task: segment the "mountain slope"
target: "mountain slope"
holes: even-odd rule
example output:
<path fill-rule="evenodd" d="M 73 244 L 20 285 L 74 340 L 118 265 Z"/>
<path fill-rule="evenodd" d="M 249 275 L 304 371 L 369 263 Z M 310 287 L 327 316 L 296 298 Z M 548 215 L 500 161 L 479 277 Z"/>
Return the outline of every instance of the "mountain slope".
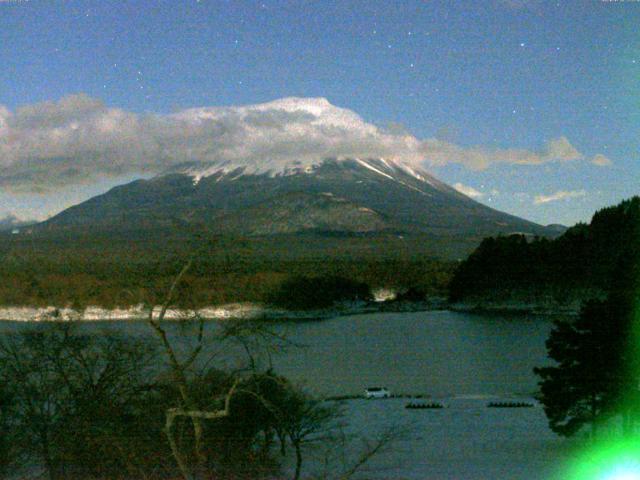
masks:
<path fill-rule="evenodd" d="M 401 163 L 383 159 L 326 160 L 310 165 L 290 166 L 281 170 L 255 170 L 247 166 L 230 164 L 188 165 L 149 180 L 139 180 L 119 187 L 66 210 L 40 225 L 40 229 L 52 230 L 82 228 L 105 230 L 126 230 L 204 224 L 214 232 L 250 235 L 266 235 L 312 231 L 417 233 L 441 236 L 482 236 L 520 232 L 537 235 L 547 235 L 545 227 L 492 209 L 469 198 L 424 172 Z"/>

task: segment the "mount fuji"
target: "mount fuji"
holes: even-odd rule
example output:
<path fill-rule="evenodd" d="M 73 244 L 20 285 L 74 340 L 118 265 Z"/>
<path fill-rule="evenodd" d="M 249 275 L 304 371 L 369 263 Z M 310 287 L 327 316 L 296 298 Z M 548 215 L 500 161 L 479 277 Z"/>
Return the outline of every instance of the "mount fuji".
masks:
<path fill-rule="evenodd" d="M 152 179 L 136 181 L 116 187 L 105 193 L 68 209 L 39 225 L 38 230 L 57 230 L 92 229 L 98 231 L 124 231 L 204 225 L 210 232 L 248 236 L 262 236 L 309 233 L 341 235 L 416 234 L 439 237 L 481 237 L 499 234 L 522 233 L 536 235 L 555 235 L 547 228 L 517 217 L 492 209 L 466 196 L 420 169 L 399 161 L 380 158 L 342 158 L 280 164 L 267 162 L 252 165 L 235 162 L 185 163 Z"/>

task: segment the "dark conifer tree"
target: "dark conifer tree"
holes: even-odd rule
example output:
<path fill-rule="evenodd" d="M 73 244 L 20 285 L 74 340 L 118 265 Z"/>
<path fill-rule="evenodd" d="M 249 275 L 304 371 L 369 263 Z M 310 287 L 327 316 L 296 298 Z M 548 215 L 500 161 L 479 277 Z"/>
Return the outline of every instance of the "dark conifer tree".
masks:
<path fill-rule="evenodd" d="M 540 376 L 540 397 L 552 430 L 564 436 L 571 436 L 586 424 L 590 424 L 595 432 L 599 422 L 616 415 L 622 415 L 625 434 L 630 432 L 639 409 L 640 365 L 639 285 L 640 264 L 636 230 L 636 226 L 627 226 L 627 242 L 618 244 L 620 254 L 618 262 L 612 267 L 616 273 L 611 281 L 607 300 L 591 300 L 584 303 L 578 318 L 571 322 L 557 322 L 546 343 L 549 357 L 557 362 L 555 366 L 534 369 L 535 373 Z"/>

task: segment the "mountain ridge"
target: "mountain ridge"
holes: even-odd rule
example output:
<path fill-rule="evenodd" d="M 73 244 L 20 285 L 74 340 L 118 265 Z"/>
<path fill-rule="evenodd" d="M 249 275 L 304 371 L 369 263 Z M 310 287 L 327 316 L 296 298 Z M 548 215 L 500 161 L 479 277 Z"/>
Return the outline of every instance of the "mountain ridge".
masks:
<path fill-rule="evenodd" d="M 468 235 L 479 236 L 525 232 L 532 235 L 553 235 L 545 227 L 490 208 L 466 196 L 422 170 L 394 160 L 349 158 L 345 159 L 327 159 L 313 164 L 287 165 L 278 170 L 271 168 L 256 169 L 250 166 L 227 163 L 196 165 L 186 164 L 148 180 L 135 180 L 66 210 L 39 225 L 40 230 L 87 228 L 107 229 L 173 227 L 177 225 L 206 225 L 215 232 L 249 235 L 268 235 L 278 233 L 299 233 L 312 231 L 421 233 L 442 236 Z"/>

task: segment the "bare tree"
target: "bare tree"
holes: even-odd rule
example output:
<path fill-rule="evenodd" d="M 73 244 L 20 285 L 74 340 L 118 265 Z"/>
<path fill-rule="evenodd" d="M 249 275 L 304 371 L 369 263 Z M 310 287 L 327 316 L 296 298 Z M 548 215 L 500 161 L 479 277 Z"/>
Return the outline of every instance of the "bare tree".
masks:
<path fill-rule="evenodd" d="M 10 335 L 0 342 L 0 379 L 5 390 L 12 398 L 11 419 L 7 426 L 19 431 L 21 439 L 17 444 L 24 455 L 28 455 L 42 466 L 50 479 L 79 477 L 92 479 L 91 470 L 105 470 L 107 463 L 126 469 L 135 469 L 131 452 L 120 451 L 116 448 L 129 439 L 127 435 L 128 416 L 133 412 L 131 402 L 149 387 L 146 383 L 147 371 L 153 357 L 153 349 L 144 343 L 108 334 L 93 336 L 76 334 L 74 323 L 55 323 Z"/>
<path fill-rule="evenodd" d="M 189 372 L 203 350 L 204 343 L 204 320 L 196 311 L 179 321 L 197 321 L 196 345 L 182 358 L 178 355 L 177 350 L 171 342 L 163 324 L 168 311 L 175 299 L 176 291 L 180 283 L 193 264 L 192 258 L 184 266 L 174 280 L 169 289 L 167 295 L 156 317 L 152 305 L 148 307 L 148 322 L 159 337 L 168 361 L 174 383 L 179 393 L 182 405 L 166 410 L 165 432 L 172 452 L 181 474 L 185 480 L 192 480 L 203 476 L 207 459 L 204 450 L 205 421 L 218 420 L 229 417 L 231 413 L 231 402 L 237 394 L 242 393 L 253 396 L 272 412 L 276 412 L 274 405 L 257 391 L 241 387 L 242 377 L 237 375 L 227 391 L 210 401 L 207 407 L 203 408 L 189 390 Z M 236 323 L 222 332 L 221 339 L 233 338 L 242 345 L 250 362 L 250 370 L 255 373 L 256 363 L 249 337 L 257 338 L 261 335 L 265 338 L 269 337 L 266 331 L 256 326 L 252 329 L 247 323 Z M 191 422 L 193 433 L 193 455 L 195 463 L 192 467 L 179 445 L 175 433 L 176 419 L 185 418 Z M 217 408 L 211 407 L 217 404 Z"/>
<path fill-rule="evenodd" d="M 347 434 L 345 425 L 341 425 L 337 430 L 322 440 L 325 448 L 321 453 L 318 463 L 322 468 L 311 477 L 315 480 L 347 480 L 355 477 L 369 468 L 373 459 L 393 450 L 398 442 L 406 438 L 410 430 L 406 427 L 392 426 L 383 430 L 372 438 L 365 435 Z"/>
<path fill-rule="evenodd" d="M 281 424 L 289 439 L 295 452 L 295 466 L 293 480 L 299 480 L 302 471 L 303 455 L 303 445 L 314 442 L 327 441 L 333 429 L 338 428 L 336 422 L 341 416 L 342 412 L 334 405 L 330 407 L 327 403 L 312 398 L 298 391 L 292 391 L 289 399 L 283 406 Z"/>
<path fill-rule="evenodd" d="M 14 419 L 16 404 L 14 396 L 6 384 L 0 384 L 0 479 L 4 479 L 20 459 L 20 454 L 18 445 L 20 441 L 20 433 L 16 427 Z"/>
<path fill-rule="evenodd" d="M 272 427 L 280 438 L 281 452 L 286 455 L 286 442 L 290 442 L 295 454 L 294 480 L 301 479 L 303 460 L 303 447 L 312 443 L 336 443 L 337 438 L 341 439 L 338 443 L 343 452 L 347 449 L 347 435 L 335 435 L 343 426 L 336 421 L 341 417 L 341 409 L 310 397 L 294 387 L 284 378 L 271 373 L 271 355 L 275 351 L 264 345 L 278 344 L 278 350 L 290 345 L 284 337 L 256 322 L 246 321 L 229 322 L 221 331 L 218 341 L 231 341 L 242 348 L 246 355 L 249 365 L 248 370 L 256 379 L 259 369 L 256 353 L 262 349 L 268 360 L 268 369 L 264 376 L 280 393 L 266 393 L 255 381 L 253 388 L 237 374 L 226 390 L 210 400 L 203 406 L 190 391 L 189 372 L 202 352 L 204 344 L 204 319 L 195 312 L 179 320 L 197 322 L 196 343 L 187 354 L 178 355 L 176 347 L 171 343 L 164 324 L 167 313 L 175 300 L 177 288 L 193 264 L 192 258 L 183 267 L 171 285 L 156 316 L 153 305 L 149 305 L 148 322 L 160 340 L 167 358 L 173 381 L 178 390 L 182 406 L 169 408 L 165 413 L 165 432 L 174 458 L 184 480 L 194 480 L 204 475 L 207 461 L 204 446 L 205 422 L 227 419 L 233 414 L 233 402 L 239 395 L 250 396 L 270 413 Z M 327 478 L 349 479 L 359 472 L 374 457 L 386 449 L 401 436 L 398 429 L 390 429 L 371 441 L 362 438 L 363 447 L 354 460 L 343 459 L 341 473 Z M 193 433 L 193 452 L 194 464 L 190 464 L 188 457 L 179 445 L 175 430 L 176 422 L 180 417 L 189 420 Z"/>

